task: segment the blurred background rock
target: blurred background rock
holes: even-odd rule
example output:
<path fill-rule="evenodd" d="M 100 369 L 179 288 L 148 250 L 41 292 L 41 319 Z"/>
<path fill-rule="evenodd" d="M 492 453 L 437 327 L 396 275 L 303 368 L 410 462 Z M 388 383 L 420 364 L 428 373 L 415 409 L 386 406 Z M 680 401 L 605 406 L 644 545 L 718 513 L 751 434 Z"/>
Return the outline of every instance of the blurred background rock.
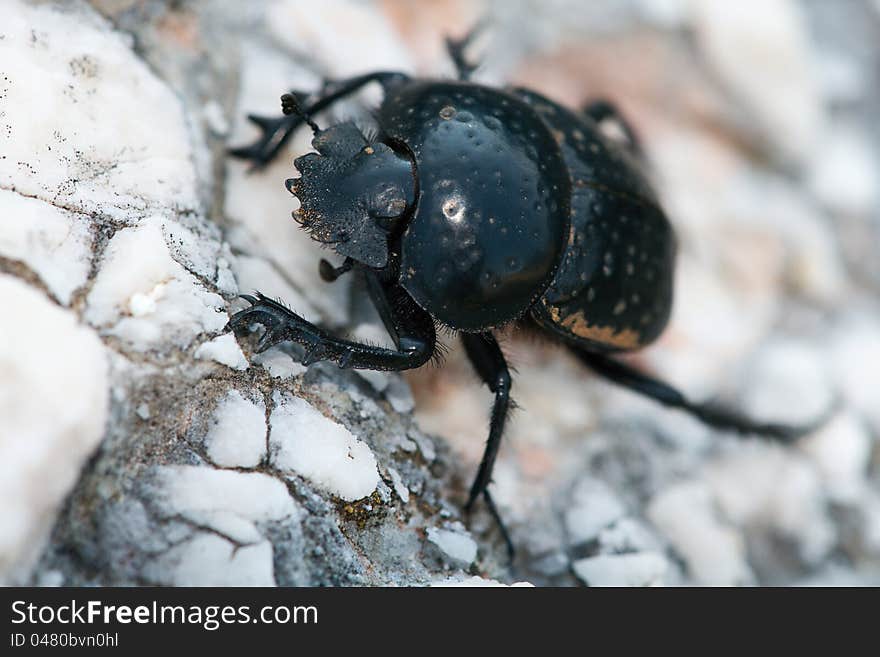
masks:
<path fill-rule="evenodd" d="M 0 362 L 0 408 L 9 420 L 1 432 L 0 572 L 4 580 L 43 583 L 421 584 L 473 576 L 539 584 L 880 584 L 880 258 L 880 2 L 805 0 L 552 0 L 377 2 L 102 0 L 53 4 L 14 1 L 0 47 L 0 280 L 9 291 Z M 720 433 L 596 379 L 555 346 L 506 334 L 502 345 L 516 371 L 512 393 L 520 407 L 510 421 L 495 474 L 494 493 L 520 551 L 508 570 L 494 525 L 480 512 L 466 530 L 458 509 L 483 450 L 491 401 L 451 337 L 445 366 L 398 375 L 356 374 L 317 364 L 306 370 L 276 350 L 249 367 L 234 343 L 216 338 L 226 316 L 209 310 L 254 287 L 281 297 L 304 315 L 382 341 L 375 317 L 346 280 L 326 286 L 316 273 L 321 250 L 288 218 L 294 202 L 283 188 L 292 157 L 309 150 L 310 134 L 301 130 L 277 163 L 254 175 L 224 150 L 254 137 L 246 113 L 275 114 L 282 92 L 373 69 L 399 69 L 428 76 L 452 76 L 442 37 L 462 34 L 483 16 L 490 26 L 469 52 L 482 62 L 476 81 L 529 86 L 572 108 L 599 96 L 616 101 L 642 138 L 651 175 L 680 238 L 673 321 L 659 343 L 629 358 L 699 398 L 719 398 L 762 419 L 802 423 L 836 407 L 829 423 L 791 449 Z M 281 446 L 230 455 L 227 435 L 279 426 L 274 413 L 299 417 L 296 436 L 327 430 L 294 414 L 302 396 L 374 450 L 381 479 L 372 497 L 348 502 L 276 459 Z M 320 118 L 323 123 L 348 115 L 362 119 L 379 97 L 374 89 Z M 20 335 L 38 321 L 56 327 L 46 335 Z M 209 503 L 193 491 L 218 490 Z M 62 371 L 66 387 L 46 385 Z M 243 503 L 262 491 L 270 502 Z"/>

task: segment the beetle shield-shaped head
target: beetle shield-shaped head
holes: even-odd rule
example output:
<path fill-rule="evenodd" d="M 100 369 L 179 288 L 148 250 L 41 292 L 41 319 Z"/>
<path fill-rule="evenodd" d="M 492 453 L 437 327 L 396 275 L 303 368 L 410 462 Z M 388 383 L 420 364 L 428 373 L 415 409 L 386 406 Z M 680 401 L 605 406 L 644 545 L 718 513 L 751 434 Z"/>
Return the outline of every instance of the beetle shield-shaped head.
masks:
<path fill-rule="evenodd" d="M 300 200 L 301 206 L 292 216 L 318 241 L 332 246 L 337 252 L 373 268 L 384 268 L 388 263 L 388 234 L 414 201 L 414 179 L 411 162 L 383 143 L 370 143 L 353 123 L 345 122 L 317 132 L 311 144 L 318 151 L 296 158 L 295 166 L 301 174 L 300 178 L 286 180 L 286 187 Z"/>

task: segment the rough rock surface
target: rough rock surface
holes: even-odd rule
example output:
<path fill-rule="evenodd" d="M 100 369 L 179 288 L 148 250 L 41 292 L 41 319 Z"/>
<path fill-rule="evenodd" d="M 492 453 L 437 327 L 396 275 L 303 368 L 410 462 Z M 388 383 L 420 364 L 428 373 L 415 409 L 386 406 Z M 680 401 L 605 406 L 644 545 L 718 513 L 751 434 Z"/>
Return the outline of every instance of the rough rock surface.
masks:
<path fill-rule="evenodd" d="M 59 3 L 7 0 L 0 36 L 0 287 L 6 310 L 0 337 L 0 582 L 50 584 L 290 585 L 563 584 L 839 584 L 880 582 L 880 303 L 880 271 L 873 246 L 880 235 L 879 89 L 871 76 L 880 55 L 880 10 L 868 3 L 774 0 L 736 8 L 721 0 L 439 2 L 414 8 L 414 3 L 272 0 L 251 3 L 85 0 Z M 309 134 L 297 134 L 279 161 L 257 174 L 225 156 L 225 148 L 254 136 L 245 113 L 275 114 L 280 92 L 379 67 L 449 75 L 440 37 L 461 31 L 487 12 L 493 27 L 474 47 L 485 56 L 478 80 L 526 84 L 573 107 L 598 95 L 617 100 L 643 137 L 651 171 L 681 237 L 675 314 L 661 342 L 632 359 L 699 397 L 718 396 L 764 419 L 803 422 L 833 406 L 832 421 L 797 445 L 784 448 L 720 433 L 601 382 L 553 345 L 505 336 L 518 404 L 496 470 L 494 493 L 520 550 L 512 568 L 487 514 L 465 519 L 459 510 L 484 443 L 489 402 L 452 339 L 445 367 L 399 376 L 299 365 L 296 347 L 255 356 L 222 331 L 238 293 L 258 289 L 282 298 L 306 317 L 372 340 L 384 340 L 356 282 L 322 283 L 317 273 L 322 250 L 288 218 L 295 202 L 283 188 L 292 157 L 309 150 Z M 363 114 L 376 95 L 370 90 L 319 120 Z"/>

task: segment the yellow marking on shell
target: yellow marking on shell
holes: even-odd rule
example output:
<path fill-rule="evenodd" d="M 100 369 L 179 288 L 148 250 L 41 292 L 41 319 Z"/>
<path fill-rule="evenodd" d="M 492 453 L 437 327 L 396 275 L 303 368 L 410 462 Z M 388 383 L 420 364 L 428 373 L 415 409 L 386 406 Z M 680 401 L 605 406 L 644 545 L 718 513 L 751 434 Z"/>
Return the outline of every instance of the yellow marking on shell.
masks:
<path fill-rule="evenodd" d="M 558 308 L 549 304 L 546 299 L 542 299 L 543 304 L 552 318 L 553 322 L 568 330 L 576 336 L 622 349 L 634 349 L 642 345 L 639 333 L 631 329 L 616 330 L 612 327 L 589 325 L 582 310 L 569 316 L 562 320 L 560 312 Z"/>

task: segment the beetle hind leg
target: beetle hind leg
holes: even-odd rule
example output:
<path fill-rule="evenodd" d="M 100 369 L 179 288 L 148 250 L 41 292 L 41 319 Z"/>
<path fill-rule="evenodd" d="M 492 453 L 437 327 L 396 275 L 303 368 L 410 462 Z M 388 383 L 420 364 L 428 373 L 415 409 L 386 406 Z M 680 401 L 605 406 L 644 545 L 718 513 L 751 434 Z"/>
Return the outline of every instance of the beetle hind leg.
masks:
<path fill-rule="evenodd" d="M 511 379 L 507 365 L 498 343 L 490 333 L 475 334 L 461 333 L 462 341 L 469 359 L 480 377 L 495 395 L 491 417 L 490 431 L 485 450 L 476 476 L 471 487 L 465 511 L 469 513 L 478 497 L 482 496 L 490 513 L 498 525 L 511 560 L 514 554 L 512 541 L 488 490 L 505 423 L 511 404 L 510 395 Z"/>
<path fill-rule="evenodd" d="M 613 120 L 619 125 L 624 134 L 632 153 L 637 156 L 641 157 L 643 153 L 641 142 L 635 130 L 615 104 L 608 100 L 600 99 L 588 103 L 582 109 L 583 113 L 585 114 L 598 124 L 608 120 Z"/>
<path fill-rule="evenodd" d="M 827 413 L 815 421 L 801 426 L 794 426 L 778 423 L 756 421 L 735 410 L 726 408 L 709 403 L 700 404 L 689 401 L 682 393 L 670 385 L 646 375 L 615 359 L 603 355 L 572 348 L 573 353 L 585 364 L 597 373 L 614 383 L 646 396 L 666 406 L 682 410 L 692 415 L 707 425 L 723 430 L 732 431 L 739 434 L 753 434 L 785 443 L 790 443 L 820 427 L 829 418 Z"/>
<path fill-rule="evenodd" d="M 469 80 L 474 71 L 480 66 L 469 59 L 465 56 L 465 51 L 484 29 L 487 25 L 485 19 L 478 22 L 462 37 L 458 39 L 450 37 L 446 37 L 445 41 L 447 52 L 452 60 L 457 72 L 459 80 L 465 81 Z"/>

